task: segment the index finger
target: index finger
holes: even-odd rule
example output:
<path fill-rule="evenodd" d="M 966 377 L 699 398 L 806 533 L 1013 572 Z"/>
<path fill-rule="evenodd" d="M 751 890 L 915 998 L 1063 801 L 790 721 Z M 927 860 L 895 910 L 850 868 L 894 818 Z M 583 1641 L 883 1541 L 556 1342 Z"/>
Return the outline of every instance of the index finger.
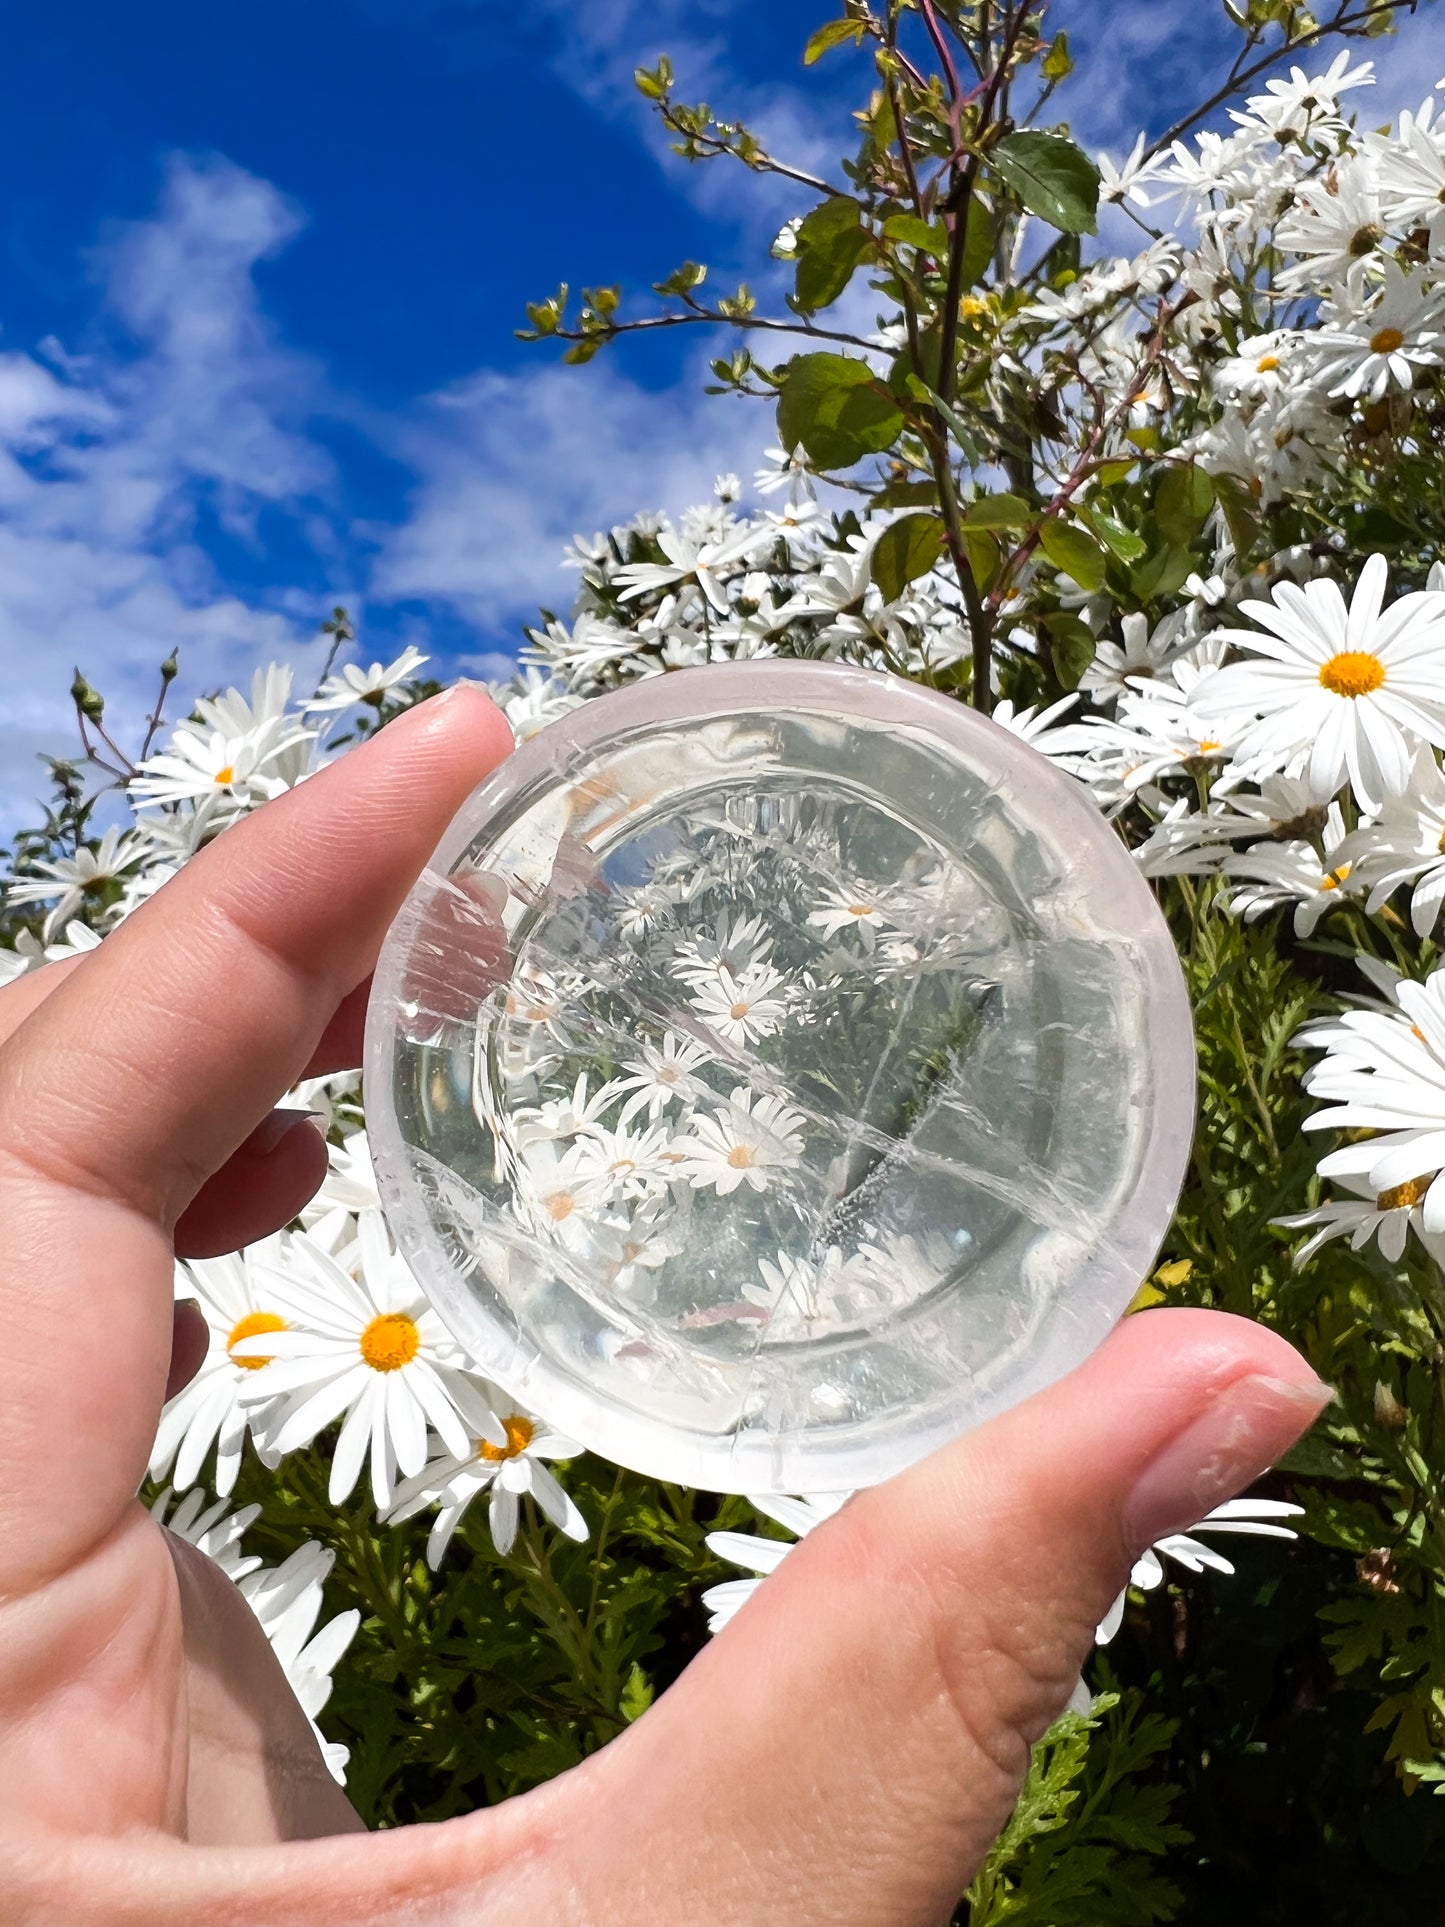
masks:
<path fill-rule="evenodd" d="M 373 739 L 220 837 L 129 919 L 0 1047 L 0 1225 L 5 1226 L 8 1340 L 25 1364 L 0 1407 L 0 1533 L 37 1577 L 69 1561 L 106 1530 L 142 1476 L 164 1388 L 172 1307 L 171 1227 L 182 1209 L 304 1069 L 338 1004 L 366 977 L 387 926 L 462 799 L 512 746 L 505 719 L 480 691 L 459 687 L 409 712 Z"/>

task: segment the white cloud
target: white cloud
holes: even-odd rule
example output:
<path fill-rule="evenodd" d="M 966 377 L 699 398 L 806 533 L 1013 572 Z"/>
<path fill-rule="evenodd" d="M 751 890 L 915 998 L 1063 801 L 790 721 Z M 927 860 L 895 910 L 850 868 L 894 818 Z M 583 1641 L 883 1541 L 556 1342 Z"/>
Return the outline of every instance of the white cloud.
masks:
<path fill-rule="evenodd" d="M 383 537 L 371 591 L 382 599 L 417 599 L 446 604 L 467 620 L 493 632 L 534 615 L 540 603 L 565 607 L 574 589 L 559 563 L 562 546 L 573 533 L 589 534 L 641 509 L 679 510 L 710 495 L 714 475 L 732 468 L 747 477 L 770 436 L 773 420 L 765 404 L 720 400 L 703 395 L 701 369 L 664 394 L 643 391 L 604 358 L 583 370 L 551 365 L 516 377 L 486 371 L 431 398 L 402 426 L 396 448 L 421 479 L 405 522 Z"/>
<path fill-rule="evenodd" d="M 172 161 L 154 218 L 114 230 L 94 260 L 103 291 L 95 348 L 82 356 L 45 343 L 51 366 L 23 353 L 0 357 L 0 813 L 13 822 L 37 791 L 35 753 L 73 750 L 75 737 L 65 694 L 77 661 L 105 691 L 120 729 L 132 735 L 153 696 L 157 663 L 176 645 L 182 649 L 189 692 L 214 685 L 269 654 L 303 658 L 314 651 L 312 623 L 299 628 L 283 603 L 248 605 L 221 581 L 196 526 L 209 513 L 234 540 L 250 541 L 266 508 L 302 514 L 333 488 L 330 460 L 303 428 L 320 384 L 319 370 L 274 340 L 251 281 L 254 265 L 293 238 L 301 218 L 275 189 L 221 159 Z"/>

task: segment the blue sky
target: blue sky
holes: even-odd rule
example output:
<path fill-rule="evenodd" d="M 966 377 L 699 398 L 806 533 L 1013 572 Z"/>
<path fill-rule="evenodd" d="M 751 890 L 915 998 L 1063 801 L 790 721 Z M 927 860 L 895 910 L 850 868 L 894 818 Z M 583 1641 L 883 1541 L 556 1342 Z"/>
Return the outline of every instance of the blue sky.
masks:
<path fill-rule="evenodd" d="M 75 0 L 11 16 L 0 88 L 0 669 L 0 821 L 13 821 L 35 786 L 37 751 L 70 747 L 65 691 L 77 660 L 106 692 L 123 738 L 135 728 L 159 658 L 180 647 L 183 701 L 275 654 L 314 667 L 316 622 L 339 599 L 355 612 L 365 659 L 416 641 L 448 668 L 497 674 L 541 601 L 566 606 L 561 543 L 645 507 L 677 508 L 706 495 L 718 469 L 749 473 L 770 436 L 767 413 L 700 394 L 705 343 L 685 331 L 622 347 L 581 371 L 512 338 L 526 297 L 604 277 L 641 289 L 686 256 L 708 260 L 718 281 L 757 272 L 771 232 L 798 204 L 776 186 L 670 161 L 630 86 L 633 65 L 669 50 L 688 91 L 742 112 L 778 151 L 817 164 L 841 149 L 861 75 L 842 58 L 805 73 L 797 56 L 824 0 L 529 0 L 251 0 L 244 9 L 144 0 L 129 9 Z M 1209 0 L 1063 0 L 1084 76 L 1066 104 L 1091 142 L 1123 150 L 1139 123 L 1163 124 L 1219 62 L 1222 14 Z M 1387 52 L 1389 107 L 1421 90 L 1420 55 L 1439 21 L 1426 19 Z"/>

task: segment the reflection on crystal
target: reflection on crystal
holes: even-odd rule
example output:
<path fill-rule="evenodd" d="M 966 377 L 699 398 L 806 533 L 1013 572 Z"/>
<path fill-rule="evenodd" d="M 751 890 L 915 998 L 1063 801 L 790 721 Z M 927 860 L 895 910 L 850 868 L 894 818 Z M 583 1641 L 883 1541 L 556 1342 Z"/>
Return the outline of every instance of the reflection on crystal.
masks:
<path fill-rule="evenodd" d="M 1149 967 L 1138 906 L 1074 865 L 1069 844 L 1040 834 L 1034 800 L 922 735 L 786 710 L 635 730 L 523 790 L 418 897 L 400 937 L 421 960 L 408 981 L 450 982 L 433 1007 L 402 1012 L 390 1061 L 394 1109 L 415 1185 L 482 1322 L 515 1335 L 525 1372 L 722 1444 L 925 1422 L 987 1402 L 1084 1274 L 1122 1281 L 1132 1260 L 1113 1243 L 1159 1113 L 1148 1054 Z M 470 922 L 476 934 L 464 969 L 448 964 Z"/>

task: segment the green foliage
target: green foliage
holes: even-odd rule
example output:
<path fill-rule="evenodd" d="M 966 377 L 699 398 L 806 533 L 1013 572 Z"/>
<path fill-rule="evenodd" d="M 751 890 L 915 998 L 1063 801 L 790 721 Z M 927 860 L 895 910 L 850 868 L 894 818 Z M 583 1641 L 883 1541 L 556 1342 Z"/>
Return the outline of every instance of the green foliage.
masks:
<path fill-rule="evenodd" d="M 1044 524 L 1040 533 L 1040 543 L 1048 560 L 1078 583 L 1080 587 L 1092 591 L 1102 587 L 1106 566 L 1106 557 L 1098 542 L 1078 525 L 1061 521 L 1051 521 Z"/>
<path fill-rule="evenodd" d="M 847 468 L 866 454 L 889 449 L 903 428 L 904 414 L 896 398 L 863 361 L 830 353 L 797 355 L 787 367 L 777 404 L 778 433 L 785 448 L 803 447 L 818 466 L 825 469 Z"/>
<path fill-rule="evenodd" d="M 1145 1927 L 1175 1918 L 1182 1895 L 1157 1864 L 1190 1836 L 1170 1818 L 1180 1789 L 1158 1776 L 1175 1732 L 1175 1723 L 1150 1710 L 1140 1693 L 1098 1695 L 1089 1714 L 1067 1712 L 1035 1746 L 1025 1787 L 1011 1819 L 969 1891 L 970 1927 L 1060 1927 L 1063 1922 L 1094 1920 L 1115 1927 Z"/>
<path fill-rule="evenodd" d="M 796 236 L 797 263 L 794 305 L 800 313 L 813 313 L 832 304 L 843 292 L 859 264 L 867 257 L 873 245 L 870 235 L 860 222 L 857 204 L 851 199 L 841 197 L 825 201 L 803 219 Z"/>
<path fill-rule="evenodd" d="M 988 162 L 1025 209 L 1067 233 L 1095 233 L 1100 180 L 1097 168 L 1073 142 L 1057 134 L 1019 130 L 1004 136 L 988 150 Z"/>
<path fill-rule="evenodd" d="M 917 513 L 904 516 L 889 525 L 878 539 L 873 552 L 873 577 L 889 600 L 897 599 L 907 584 L 933 569 L 943 550 L 945 535 L 943 524 L 936 516 Z"/>

